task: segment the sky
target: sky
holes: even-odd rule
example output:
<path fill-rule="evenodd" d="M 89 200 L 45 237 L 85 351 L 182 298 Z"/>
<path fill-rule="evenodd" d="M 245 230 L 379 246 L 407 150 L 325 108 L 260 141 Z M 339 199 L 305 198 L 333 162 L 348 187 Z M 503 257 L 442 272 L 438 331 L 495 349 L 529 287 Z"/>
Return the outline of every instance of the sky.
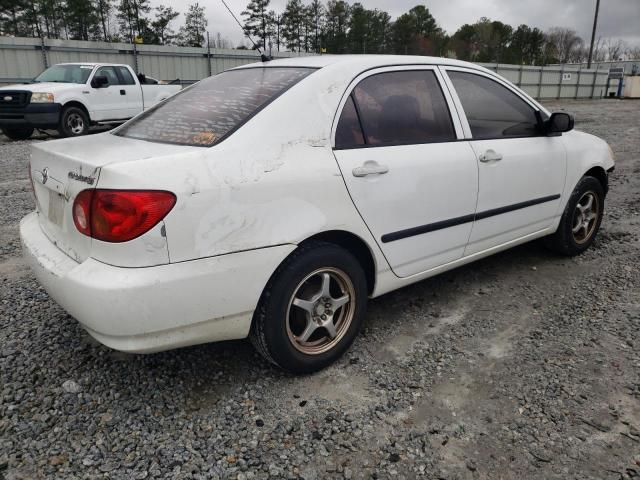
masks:
<path fill-rule="evenodd" d="M 452 34 L 464 23 L 473 23 L 483 16 L 515 26 L 523 23 L 546 30 L 557 25 L 575 29 L 586 42 L 590 42 L 596 0 L 417 0 L 361 0 L 362 5 L 370 9 L 377 8 L 389 12 L 393 19 L 420 3 L 426 5 L 444 30 Z M 640 46 L 640 0 L 601 0 L 597 36 L 620 38 L 635 46 Z M 219 32 L 230 40 L 234 46 L 242 42 L 243 34 L 220 0 L 198 0 L 206 9 L 211 35 Z M 186 11 L 187 5 L 196 0 L 152 0 L 151 4 L 158 5 L 162 3 L 182 12 Z M 249 0 L 226 0 L 229 6 L 239 18 Z M 271 8 L 277 11 L 283 11 L 287 0 L 271 0 Z M 175 28 L 185 20 L 181 15 L 175 22 Z"/>

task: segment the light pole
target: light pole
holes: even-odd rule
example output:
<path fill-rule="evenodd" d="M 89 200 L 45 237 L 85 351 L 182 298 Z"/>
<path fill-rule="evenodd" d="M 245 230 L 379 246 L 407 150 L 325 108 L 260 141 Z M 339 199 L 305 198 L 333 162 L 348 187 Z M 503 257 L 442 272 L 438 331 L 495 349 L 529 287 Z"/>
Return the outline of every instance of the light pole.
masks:
<path fill-rule="evenodd" d="M 598 16 L 599 10 L 600 0 L 596 0 L 596 6 L 593 25 L 591 40 L 588 61 L 587 69 L 591 69 L 592 60 L 594 45 Z"/>

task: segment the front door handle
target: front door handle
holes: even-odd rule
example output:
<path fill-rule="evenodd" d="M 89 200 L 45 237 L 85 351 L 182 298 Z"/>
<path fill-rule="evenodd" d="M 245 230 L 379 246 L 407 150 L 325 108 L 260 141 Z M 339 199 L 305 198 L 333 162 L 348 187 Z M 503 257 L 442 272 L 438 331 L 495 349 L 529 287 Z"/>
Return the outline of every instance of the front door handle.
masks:
<path fill-rule="evenodd" d="M 374 161 L 366 161 L 362 166 L 354 168 L 352 171 L 353 176 L 358 177 L 364 177 L 370 175 L 376 175 L 385 174 L 390 170 L 386 165 L 381 165 Z"/>
<path fill-rule="evenodd" d="M 501 154 L 497 152 L 492 149 L 489 149 L 484 153 L 479 156 L 479 160 L 484 163 L 492 162 L 496 162 L 502 160 L 503 158 L 502 154 Z"/>
<path fill-rule="evenodd" d="M 120 95 L 126 95 L 126 90 L 122 89 L 120 91 Z"/>

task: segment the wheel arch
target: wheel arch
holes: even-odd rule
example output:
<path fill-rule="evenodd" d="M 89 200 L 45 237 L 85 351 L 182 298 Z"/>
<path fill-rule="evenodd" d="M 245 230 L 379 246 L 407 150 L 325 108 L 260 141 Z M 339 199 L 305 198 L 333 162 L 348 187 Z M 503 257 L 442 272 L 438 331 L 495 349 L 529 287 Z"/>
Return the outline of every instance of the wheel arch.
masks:
<path fill-rule="evenodd" d="M 82 109 L 87 116 L 89 122 L 92 122 L 90 114 L 86 106 L 81 102 L 77 100 L 70 100 L 62 105 L 61 113 L 60 114 L 62 119 L 62 114 L 65 109 L 71 107 L 76 107 Z"/>
<path fill-rule="evenodd" d="M 299 243 L 300 246 L 313 241 L 322 241 L 340 246 L 353 255 L 358 261 L 364 270 L 367 282 L 367 292 L 371 295 L 375 289 L 376 279 L 376 264 L 375 257 L 368 244 L 359 236 L 351 232 L 343 230 L 330 230 L 319 233 L 307 238 Z"/>
<path fill-rule="evenodd" d="M 607 173 L 603 167 L 599 166 L 591 167 L 587 172 L 585 172 L 584 176 L 590 176 L 595 178 L 599 181 L 602 186 L 605 195 L 608 191 L 608 177 Z"/>

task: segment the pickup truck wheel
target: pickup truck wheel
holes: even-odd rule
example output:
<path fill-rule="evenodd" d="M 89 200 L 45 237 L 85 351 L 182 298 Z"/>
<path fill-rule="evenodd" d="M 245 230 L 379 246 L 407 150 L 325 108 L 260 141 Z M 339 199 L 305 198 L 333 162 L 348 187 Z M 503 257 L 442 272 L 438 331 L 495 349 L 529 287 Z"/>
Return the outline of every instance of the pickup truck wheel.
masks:
<path fill-rule="evenodd" d="M 34 131 L 34 127 L 22 126 L 16 126 L 12 127 L 3 127 L 2 130 L 5 135 L 9 138 L 13 140 L 23 140 L 27 139 L 32 135 Z"/>
<path fill-rule="evenodd" d="M 367 300 L 367 286 L 365 274 L 357 259 L 347 251 L 334 244 L 322 242 L 311 242 L 302 246 L 283 262 L 267 285 L 254 315 L 250 338 L 257 350 L 268 360 L 285 370 L 295 373 L 309 373 L 322 369 L 337 360 L 351 345 L 359 331 L 365 315 Z"/>
<path fill-rule="evenodd" d="M 70 137 L 83 135 L 87 133 L 89 128 L 89 120 L 87 114 L 80 108 L 71 106 L 65 108 L 62 112 L 60 121 L 59 130 L 60 134 L 65 137 Z"/>

